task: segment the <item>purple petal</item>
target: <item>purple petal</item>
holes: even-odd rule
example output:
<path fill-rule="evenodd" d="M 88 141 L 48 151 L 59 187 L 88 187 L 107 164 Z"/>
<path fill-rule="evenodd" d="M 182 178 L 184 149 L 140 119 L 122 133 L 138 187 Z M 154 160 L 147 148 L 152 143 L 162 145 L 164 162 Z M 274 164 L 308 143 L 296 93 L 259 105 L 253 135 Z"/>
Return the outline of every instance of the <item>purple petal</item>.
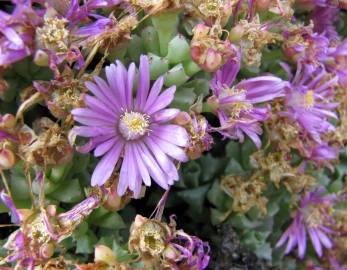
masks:
<path fill-rule="evenodd" d="M 160 76 L 154 83 L 150 91 L 150 93 L 146 102 L 145 106 L 144 111 L 147 111 L 153 104 L 158 97 L 159 94 L 163 86 L 164 82 L 164 77 L 162 76 Z"/>
<path fill-rule="evenodd" d="M 319 257 L 321 257 L 323 255 L 322 246 L 318 236 L 317 233 L 316 229 L 312 228 L 308 229 L 309 234 L 314 248 Z"/>
<path fill-rule="evenodd" d="M 144 55 L 141 55 L 140 60 L 139 72 L 138 87 L 136 101 L 136 108 L 141 110 L 145 106 L 150 86 L 150 73 L 148 57 Z"/>
<path fill-rule="evenodd" d="M 174 95 L 176 90 L 176 86 L 171 86 L 171 87 L 162 92 L 154 102 L 145 112 L 150 115 L 158 111 L 163 109 L 169 105 L 172 101 L 174 99 Z"/>
<path fill-rule="evenodd" d="M 180 111 L 180 110 L 171 108 L 173 109 L 164 109 L 152 115 L 151 120 L 156 123 L 164 123 L 172 120 L 177 116 Z"/>
<path fill-rule="evenodd" d="M 0 193 L 0 199 L 3 203 L 5 206 L 9 208 L 12 214 L 13 219 L 16 224 L 19 224 L 21 221 L 21 219 L 16 207 L 11 197 L 3 190 L 1 190 Z"/>
<path fill-rule="evenodd" d="M 91 185 L 94 186 L 98 185 L 99 186 L 103 185 L 109 178 L 110 177 L 119 158 L 124 145 L 122 141 L 119 143 L 115 144 L 112 148 L 99 162 L 96 167 L 93 173 L 91 181 Z"/>
<path fill-rule="evenodd" d="M 160 138 L 178 146 L 185 147 L 189 145 L 189 137 L 187 132 L 183 127 L 176 125 L 153 125 L 152 130 L 153 130 L 153 134 L 152 135 Z"/>

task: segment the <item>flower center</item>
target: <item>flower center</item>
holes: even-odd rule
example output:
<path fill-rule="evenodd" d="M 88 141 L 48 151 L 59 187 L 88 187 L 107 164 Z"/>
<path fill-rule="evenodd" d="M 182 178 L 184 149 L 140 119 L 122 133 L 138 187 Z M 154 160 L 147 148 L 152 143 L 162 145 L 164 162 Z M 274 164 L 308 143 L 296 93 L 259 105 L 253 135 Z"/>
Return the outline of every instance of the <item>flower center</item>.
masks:
<path fill-rule="evenodd" d="M 313 228 L 314 228 L 322 224 L 324 219 L 324 217 L 319 208 L 317 207 L 309 206 L 306 210 L 305 212 L 304 210 L 305 221 L 308 227 Z"/>
<path fill-rule="evenodd" d="M 315 102 L 314 99 L 314 92 L 312 90 L 308 90 L 306 94 L 304 95 L 303 100 L 303 106 L 308 109 L 312 108 L 313 107 Z"/>
<path fill-rule="evenodd" d="M 119 130 L 126 140 L 134 140 L 139 138 L 144 135 L 148 131 L 149 123 L 149 116 L 145 114 L 137 113 L 139 112 L 125 112 L 121 117 L 119 125 Z"/>
<path fill-rule="evenodd" d="M 230 118 L 235 119 L 236 119 L 240 118 L 240 114 L 243 112 L 249 112 L 253 109 L 253 105 L 246 99 L 246 90 L 242 89 L 237 89 L 233 87 L 231 88 L 224 88 L 222 93 L 221 94 L 222 98 L 231 96 L 235 97 L 235 100 L 237 97 L 237 101 L 232 101 L 229 103 L 225 104 L 225 107 L 223 108 L 228 114 Z"/>
<path fill-rule="evenodd" d="M 53 50 L 57 52 L 65 52 L 68 47 L 67 47 L 69 32 L 65 27 L 68 21 L 65 19 L 60 19 L 56 17 L 51 18 L 45 18 L 43 26 L 37 29 L 37 33 L 38 39 L 42 47 L 45 49 Z"/>

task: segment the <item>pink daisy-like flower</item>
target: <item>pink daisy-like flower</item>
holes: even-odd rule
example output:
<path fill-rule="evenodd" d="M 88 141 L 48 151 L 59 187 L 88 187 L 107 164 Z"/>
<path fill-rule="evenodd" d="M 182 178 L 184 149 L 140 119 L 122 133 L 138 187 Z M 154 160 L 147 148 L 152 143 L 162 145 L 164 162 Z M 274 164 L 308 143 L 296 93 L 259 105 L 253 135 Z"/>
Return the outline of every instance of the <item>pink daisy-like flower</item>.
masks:
<path fill-rule="evenodd" d="M 94 156 L 104 156 L 94 170 L 91 181 L 92 186 L 103 185 L 111 175 L 117 163 L 121 161 L 120 175 L 117 190 L 120 196 L 130 189 L 136 198 L 140 194 L 142 181 L 149 187 L 152 179 L 165 190 L 179 178 L 174 160 L 183 162 L 188 160 L 186 154 L 182 147 L 188 146 L 189 137 L 184 127 L 167 123 L 179 113 L 179 109 L 165 109 L 173 101 L 176 87 L 172 86 L 160 93 L 164 81 L 163 77 L 158 78 L 150 89 L 150 81 L 149 64 L 147 56 L 141 56 L 140 61 L 137 92 L 136 98 L 133 98 L 133 86 L 135 78 L 135 63 L 130 64 L 128 71 L 119 60 L 106 68 L 107 82 L 99 77 L 94 78 L 95 83 L 87 81 L 86 86 L 95 96 L 85 95 L 86 108 L 79 108 L 72 111 L 75 120 L 84 125 L 73 129 L 80 136 L 91 138 L 89 142 L 82 150 L 87 151 L 94 149 Z"/>

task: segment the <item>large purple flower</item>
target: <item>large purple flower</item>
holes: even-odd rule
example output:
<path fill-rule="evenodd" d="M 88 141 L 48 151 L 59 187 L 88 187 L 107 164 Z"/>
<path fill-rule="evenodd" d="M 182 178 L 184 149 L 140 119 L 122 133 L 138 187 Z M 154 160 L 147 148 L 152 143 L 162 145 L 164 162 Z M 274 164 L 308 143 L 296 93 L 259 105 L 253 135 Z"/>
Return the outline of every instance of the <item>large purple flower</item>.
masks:
<path fill-rule="evenodd" d="M 333 77 L 325 71 L 324 67 L 318 66 L 306 65 L 300 61 L 297 66 L 297 70 L 295 76 L 291 79 L 291 83 L 286 89 L 286 111 L 281 114 L 286 116 L 290 119 L 297 122 L 303 129 L 303 133 L 309 134 L 312 139 L 321 144 L 321 135 L 335 130 L 335 127 L 328 120 L 333 118 L 337 119 L 334 109 L 338 106 L 338 103 L 332 101 L 334 94 L 334 87 L 338 80 L 336 76 Z"/>
<path fill-rule="evenodd" d="M 177 169 L 174 160 L 187 161 L 187 157 L 182 147 L 188 146 L 188 135 L 185 129 L 179 126 L 167 123 L 175 118 L 179 111 L 178 109 L 165 109 L 173 100 L 176 87 L 172 86 L 160 94 L 164 81 L 163 77 L 158 78 L 150 89 L 150 83 L 149 64 L 147 56 L 141 56 L 140 61 L 138 85 L 136 99 L 133 98 L 133 88 L 135 77 L 135 63 L 130 64 L 128 71 L 119 60 L 106 68 L 107 83 L 99 77 L 94 78 L 95 83 L 87 81 L 86 86 L 95 96 L 86 95 L 85 100 L 87 107 L 72 110 L 73 118 L 85 126 L 75 127 L 75 131 L 78 135 L 91 138 L 85 150 L 89 151 L 94 149 L 94 156 L 104 156 L 94 170 L 91 181 L 93 186 L 98 185 L 103 185 L 111 175 L 117 163 L 122 157 L 118 190 L 119 195 L 123 195 L 129 187 L 136 197 L 140 195 L 142 180 L 148 187 L 151 183 L 150 176 L 163 188 L 167 189 L 178 177 Z"/>
<path fill-rule="evenodd" d="M 244 133 L 251 138 L 259 149 L 261 145 L 261 141 L 259 137 L 262 133 L 262 129 L 260 123 L 264 121 L 268 118 L 269 105 L 258 106 L 258 104 L 270 101 L 277 97 L 282 96 L 284 88 L 287 83 L 276 77 L 271 75 L 257 77 L 245 80 L 233 86 L 233 83 L 240 68 L 240 55 L 235 59 L 231 59 L 220 69 L 215 73 L 210 86 L 214 95 L 209 100 L 210 104 L 215 108 L 218 115 L 221 127 L 215 129 L 225 137 L 233 139 L 237 139 L 244 142 Z"/>
<path fill-rule="evenodd" d="M 320 258 L 323 254 L 323 247 L 330 249 L 333 247 L 333 243 L 329 237 L 329 234 L 333 234 L 335 233 L 330 227 L 333 221 L 329 214 L 332 206 L 337 197 L 334 195 L 324 195 L 326 189 L 320 188 L 315 191 L 307 193 L 301 200 L 299 204 L 299 208 L 295 214 L 293 221 L 279 240 L 276 246 L 278 247 L 283 245 L 288 242 L 286 247 L 285 254 L 289 253 L 298 245 L 298 254 L 299 258 L 303 258 L 305 254 L 307 245 L 306 233 L 308 233 L 315 251 Z"/>

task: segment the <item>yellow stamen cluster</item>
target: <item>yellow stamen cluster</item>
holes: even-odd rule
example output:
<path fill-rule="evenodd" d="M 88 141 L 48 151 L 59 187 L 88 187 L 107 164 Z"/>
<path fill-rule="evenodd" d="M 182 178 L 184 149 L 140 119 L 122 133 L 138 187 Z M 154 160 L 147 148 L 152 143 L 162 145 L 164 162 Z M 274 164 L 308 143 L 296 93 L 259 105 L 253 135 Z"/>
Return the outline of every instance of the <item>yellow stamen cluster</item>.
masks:
<path fill-rule="evenodd" d="M 242 112 L 249 112 L 253 109 L 253 105 L 249 102 L 246 100 L 242 100 L 234 102 L 233 102 L 229 104 L 226 104 L 224 109 L 228 114 L 228 115 L 232 120 L 235 119 L 239 119 Z M 224 93 L 222 93 L 222 97 L 225 96 L 225 97 L 230 96 L 245 95 L 246 91 L 247 90 L 241 89 L 237 89 L 233 87 L 234 88 L 225 88 L 223 89 Z"/>
<path fill-rule="evenodd" d="M 44 26 L 37 28 L 37 34 L 38 40 L 42 48 L 59 52 L 66 52 L 68 48 L 68 44 L 69 31 L 65 27 L 68 21 L 65 19 L 60 19 L 56 17 L 50 18 L 52 17 L 44 17 Z"/>
<path fill-rule="evenodd" d="M 312 90 L 308 90 L 306 94 L 304 95 L 303 100 L 303 105 L 306 109 L 310 109 L 314 106 L 315 102 L 314 97 L 314 92 Z"/>
<path fill-rule="evenodd" d="M 145 114 L 143 114 L 136 112 L 125 112 L 121 118 L 120 121 L 119 125 L 119 129 L 121 133 L 125 138 L 125 139 L 130 140 L 138 139 L 140 137 L 144 135 L 148 132 L 149 122 L 149 116 Z"/>

